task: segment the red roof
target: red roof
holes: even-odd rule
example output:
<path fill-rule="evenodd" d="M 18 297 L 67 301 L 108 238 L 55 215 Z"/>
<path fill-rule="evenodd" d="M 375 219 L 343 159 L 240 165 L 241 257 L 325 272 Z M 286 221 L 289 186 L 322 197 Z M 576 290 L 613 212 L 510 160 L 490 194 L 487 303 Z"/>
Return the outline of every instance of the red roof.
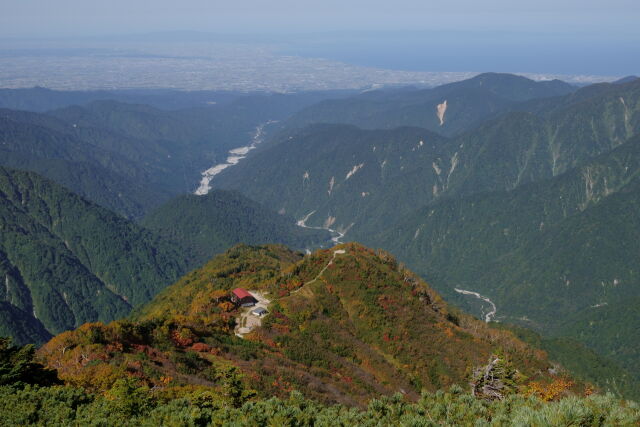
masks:
<path fill-rule="evenodd" d="M 244 289 L 240 288 L 237 288 L 232 291 L 232 292 L 235 296 L 241 299 L 248 297 L 253 298 L 254 298 L 249 292 Z"/>

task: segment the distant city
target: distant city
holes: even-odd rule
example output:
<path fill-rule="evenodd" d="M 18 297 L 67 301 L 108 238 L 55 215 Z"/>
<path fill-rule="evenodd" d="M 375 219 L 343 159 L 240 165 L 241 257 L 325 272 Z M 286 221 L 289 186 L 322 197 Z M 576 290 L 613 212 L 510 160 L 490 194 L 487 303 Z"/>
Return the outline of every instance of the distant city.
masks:
<path fill-rule="evenodd" d="M 334 60 L 280 54 L 277 48 L 267 45 L 209 42 L 190 42 L 186 43 L 168 42 L 159 43 L 143 42 L 72 42 L 0 41 L 0 88 L 21 88 L 39 86 L 61 90 L 172 88 L 182 90 L 211 90 L 289 92 L 308 90 L 349 89 L 364 89 L 391 86 L 413 85 L 429 87 L 469 78 L 484 70 L 440 72 L 394 70 L 352 65 Z M 536 74 L 523 72 L 518 73 L 537 80 L 561 79 L 571 83 L 582 84 L 615 80 L 617 76 Z"/>

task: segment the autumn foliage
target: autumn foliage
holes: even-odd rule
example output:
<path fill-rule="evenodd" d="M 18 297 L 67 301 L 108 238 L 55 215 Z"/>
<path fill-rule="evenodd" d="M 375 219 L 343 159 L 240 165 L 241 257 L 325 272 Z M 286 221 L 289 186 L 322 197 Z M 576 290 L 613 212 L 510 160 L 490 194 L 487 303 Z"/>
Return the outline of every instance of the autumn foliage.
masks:
<path fill-rule="evenodd" d="M 38 358 L 59 372 L 60 377 L 71 384 L 99 392 L 111 389 L 121 378 L 134 378 L 145 386 L 166 392 L 196 385 L 221 390 L 225 382 L 231 381 L 244 390 L 256 390 L 258 395 L 286 397 L 293 389 L 319 401 L 363 405 L 373 397 L 403 389 L 407 399 L 418 399 L 423 390 L 435 390 L 455 384 L 468 384 L 471 368 L 482 365 L 498 348 L 523 373 L 532 393 L 544 399 L 557 397 L 563 383 L 548 373 L 546 355 L 524 344 L 507 331 L 495 329 L 450 307 L 423 281 L 386 252 L 374 251 L 357 244 L 346 244 L 332 249 L 320 250 L 306 257 L 279 246 L 249 247 L 240 245 L 184 277 L 127 319 L 108 324 L 92 323 L 55 337 L 38 351 Z M 235 336 L 234 329 L 241 310 L 229 301 L 229 291 L 237 287 L 256 290 L 268 295 L 271 302 L 268 315 L 262 319 L 262 327 L 243 339 Z M 226 373 L 230 368 L 236 370 L 232 380 Z M 345 254 L 333 254 L 338 247 Z"/>

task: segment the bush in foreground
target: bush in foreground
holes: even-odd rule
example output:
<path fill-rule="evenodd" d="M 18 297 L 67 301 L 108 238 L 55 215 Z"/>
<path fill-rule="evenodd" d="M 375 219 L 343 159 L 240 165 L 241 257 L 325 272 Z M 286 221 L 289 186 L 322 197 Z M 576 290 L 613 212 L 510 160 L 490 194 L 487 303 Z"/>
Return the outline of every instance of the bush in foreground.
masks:
<path fill-rule="evenodd" d="M 20 388 L 9 386 L 0 386 L 0 422 L 4 425 L 150 425 L 200 426 L 211 425 L 345 426 L 353 425 L 374 426 L 384 425 L 423 426 L 448 425 L 502 426 L 515 425 L 598 426 L 638 425 L 640 421 L 640 407 L 634 403 L 621 401 L 613 396 L 568 397 L 556 402 L 545 402 L 537 398 L 514 395 L 499 401 L 478 400 L 455 385 L 447 392 L 425 393 L 417 403 L 407 403 L 400 394 L 372 400 L 366 409 L 357 409 L 339 405 L 327 406 L 305 399 L 300 393 L 294 392 L 285 400 L 275 398 L 246 402 L 242 407 L 235 407 L 231 401 L 223 396 L 213 394 L 203 389 L 194 389 L 177 398 L 164 396 L 162 391 L 136 386 L 134 381 L 123 381 L 103 395 L 86 394 L 82 389 L 58 386 L 51 387 L 27 386 Z"/>

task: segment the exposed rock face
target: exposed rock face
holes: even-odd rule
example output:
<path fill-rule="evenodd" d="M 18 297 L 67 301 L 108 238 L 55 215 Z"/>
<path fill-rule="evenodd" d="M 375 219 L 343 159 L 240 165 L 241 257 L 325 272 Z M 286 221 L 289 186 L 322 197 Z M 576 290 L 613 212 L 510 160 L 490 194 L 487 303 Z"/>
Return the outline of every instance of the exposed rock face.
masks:
<path fill-rule="evenodd" d="M 442 103 L 437 105 L 437 111 L 436 113 L 438 118 L 440 122 L 440 126 L 443 126 L 445 121 L 445 115 L 447 108 L 447 100 L 446 100 Z"/>

